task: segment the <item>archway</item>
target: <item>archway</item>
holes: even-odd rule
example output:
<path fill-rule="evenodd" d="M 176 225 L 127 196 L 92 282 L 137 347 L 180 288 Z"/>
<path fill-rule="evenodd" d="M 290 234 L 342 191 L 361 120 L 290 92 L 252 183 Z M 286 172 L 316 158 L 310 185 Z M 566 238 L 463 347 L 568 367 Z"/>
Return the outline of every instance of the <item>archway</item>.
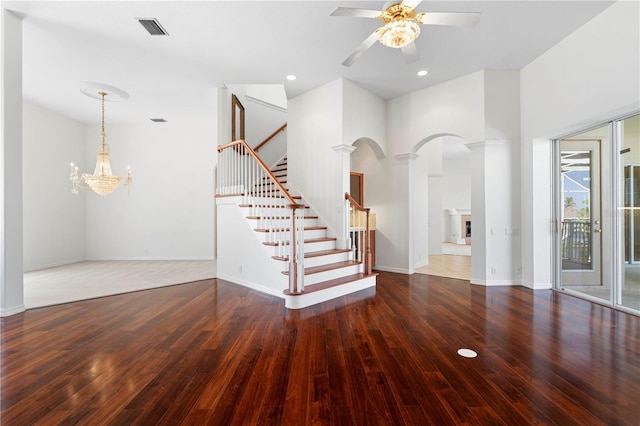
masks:
<path fill-rule="evenodd" d="M 471 181 L 470 152 L 462 138 L 453 134 L 437 134 L 424 139 L 417 144 L 412 151 L 417 155 L 412 171 L 414 222 L 413 228 L 414 262 L 416 272 L 469 280 L 471 276 Z"/>

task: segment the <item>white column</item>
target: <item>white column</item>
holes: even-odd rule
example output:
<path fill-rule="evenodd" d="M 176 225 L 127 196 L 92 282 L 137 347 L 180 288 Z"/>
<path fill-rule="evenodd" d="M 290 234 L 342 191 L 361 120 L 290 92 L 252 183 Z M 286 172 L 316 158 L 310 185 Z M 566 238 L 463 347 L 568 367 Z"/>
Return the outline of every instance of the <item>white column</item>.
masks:
<path fill-rule="evenodd" d="M 355 151 L 356 147 L 344 144 L 332 146 L 332 148 L 339 156 L 338 163 L 340 165 L 341 187 L 340 195 L 343 200 L 345 192 L 349 192 L 350 188 L 350 172 L 351 168 L 350 161 L 350 154 Z M 338 233 L 336 245 L 340 248 L 348 248 L 348 235 L 344 234 L 348 226 L 348 220 L 345 208 L 345 204 L 343 201 L 340 205 L 338 213 L 340 216 L 340 229 Z"/>
<path fill-rule="evenodd" d="M 414 246 L 414 230 L 415 226 L 414 222 L 415 218 L 414 211 L 413 174 L 413 163 L 419 156 L 414 153 L 406 153 L 394 156 L 396 168 L 398 169 L 394 171 L 394 177 L 399 181 L 394 184 L 394 188 L 406 188 L 406 192 L 404 195 L 401 190 L 397 192 L 399 196 L 404 196 L 405 202 L 397 205 L 401 209 L 406 209 L 404 212 L 400 211 L 397 213 L 402 214 L 397 220 L 397 225 L 401 227 L 404 220 L 407 225 L 406 234 L 406 241 L 399 241 L 401 247 L 406 247 L 406 273 L 411 274 L 415 273 Z M 397 236 L 402 236 L 401 231 Z"/>
<path fill-rule="evenodd" d="M 471 180 L 472 252 L 472 260 L 471 283 L 485 285 L 510 285 L 519 284 L 516 274 L 518 260 L 514 255 L 520 230 L 512 224 L 511 210 L 512 208 L 510 175 L 511 163 L 507 142 L 502 140 L 492 140 L 465 144 L 471 151 Z"/>
<path fill-rule="evenodd" d="M 0 33 L 0 85 L 1 89 L 0 116 L 0 162 L 2 169 L 0 176 L 0 186 L 2 193 L 0 200 L 0 316 L 8 316 L 24 311 L 23 270 L 23 231 L 22 208 L 22 20 L 6 9 L 0 9 L 1 18 Z"/>

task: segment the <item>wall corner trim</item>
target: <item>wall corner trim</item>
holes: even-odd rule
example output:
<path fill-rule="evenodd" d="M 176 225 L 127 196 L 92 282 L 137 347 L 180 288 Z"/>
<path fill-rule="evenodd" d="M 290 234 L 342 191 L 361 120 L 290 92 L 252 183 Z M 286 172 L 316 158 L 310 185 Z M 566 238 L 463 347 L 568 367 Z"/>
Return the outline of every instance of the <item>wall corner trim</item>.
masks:
<path fill-rule="evenodd" d="M 26 309 L 24 304 L 19 305 L 7 308 L 0 309 L 0 317 L 6 317 L 21 313 L 25 311 Z"/>
<path fill-rule="evenodd" d="M 356 147 L 349 145 L 343 144 L 339 144 L 341 145 L 336 145 L 331 147 L 335 152 L 340 153 L 344 153 L 351 154 L 354 150 L 355 152 Z"/>
<path fill-rule="evenodd" d="M 475 149 L 484 148 L 490 146 L 500 146 L 506 143 L 506 141 L 504 140 L 487 140 L 483 141 L 479 141 L 466 143 L 465 144 L 466 147 L 471 150 Z"/>
<path fill-rule="evenodd" d="M 403 154 L 399 154 L 394 156 L 395 159 L 401 161 L 410 161 L 419 158 L 419 155 L 414 153 L 405 153 Z"/>

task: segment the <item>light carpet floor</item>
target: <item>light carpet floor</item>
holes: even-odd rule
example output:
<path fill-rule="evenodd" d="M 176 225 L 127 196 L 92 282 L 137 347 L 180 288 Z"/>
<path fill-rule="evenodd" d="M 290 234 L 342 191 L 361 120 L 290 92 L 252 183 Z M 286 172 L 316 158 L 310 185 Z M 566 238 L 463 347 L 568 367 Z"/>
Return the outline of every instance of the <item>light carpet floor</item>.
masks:
<path fill-rule="evenodd" d="M 442 255 L 429 255 L 429 265 L 416 268 L 415 271 L 417 273 L 465 280 L 469 281 L 471 277 L 471 245 L 465 245 L 449 243 L 442 243 Z"/>
<path fill-rule="evenodd" d="M 471 256 L 471 245 L 456 244 L 450 243 L 442 243 L 442 255 L 454 255 L 467 256 Z"/>
<path fill-rule="evenodd" d="M 429 255 L 429 265 L 420 267 L 415 269 L 416 273 L 459 279 L 469 281 L 471 277 L 471 257 L 464 255 L 448 255 Z"/>
<path fill-rule="evenodd" d="M 30 272 L 24 274 L 24 293 L 25 307 L 28 309 L 142 290 L 214 278 L 216 277 L 216 260 L 188 261 L 87 261 Z"/>

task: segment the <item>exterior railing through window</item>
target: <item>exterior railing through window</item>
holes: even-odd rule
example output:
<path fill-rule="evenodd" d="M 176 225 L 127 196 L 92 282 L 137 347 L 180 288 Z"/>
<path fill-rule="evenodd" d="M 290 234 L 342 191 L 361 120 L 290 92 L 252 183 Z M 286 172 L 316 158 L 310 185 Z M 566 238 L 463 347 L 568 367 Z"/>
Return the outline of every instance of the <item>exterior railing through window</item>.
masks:
<path fill-rule="evenodd" d="M 561 247 L 563 259 L 574 261 L 587 262 L 591 261 L 591 225 L 590 221 L 579 221 L 562 221 L 561 226 L 561 230 L 562 242 Z"/>

